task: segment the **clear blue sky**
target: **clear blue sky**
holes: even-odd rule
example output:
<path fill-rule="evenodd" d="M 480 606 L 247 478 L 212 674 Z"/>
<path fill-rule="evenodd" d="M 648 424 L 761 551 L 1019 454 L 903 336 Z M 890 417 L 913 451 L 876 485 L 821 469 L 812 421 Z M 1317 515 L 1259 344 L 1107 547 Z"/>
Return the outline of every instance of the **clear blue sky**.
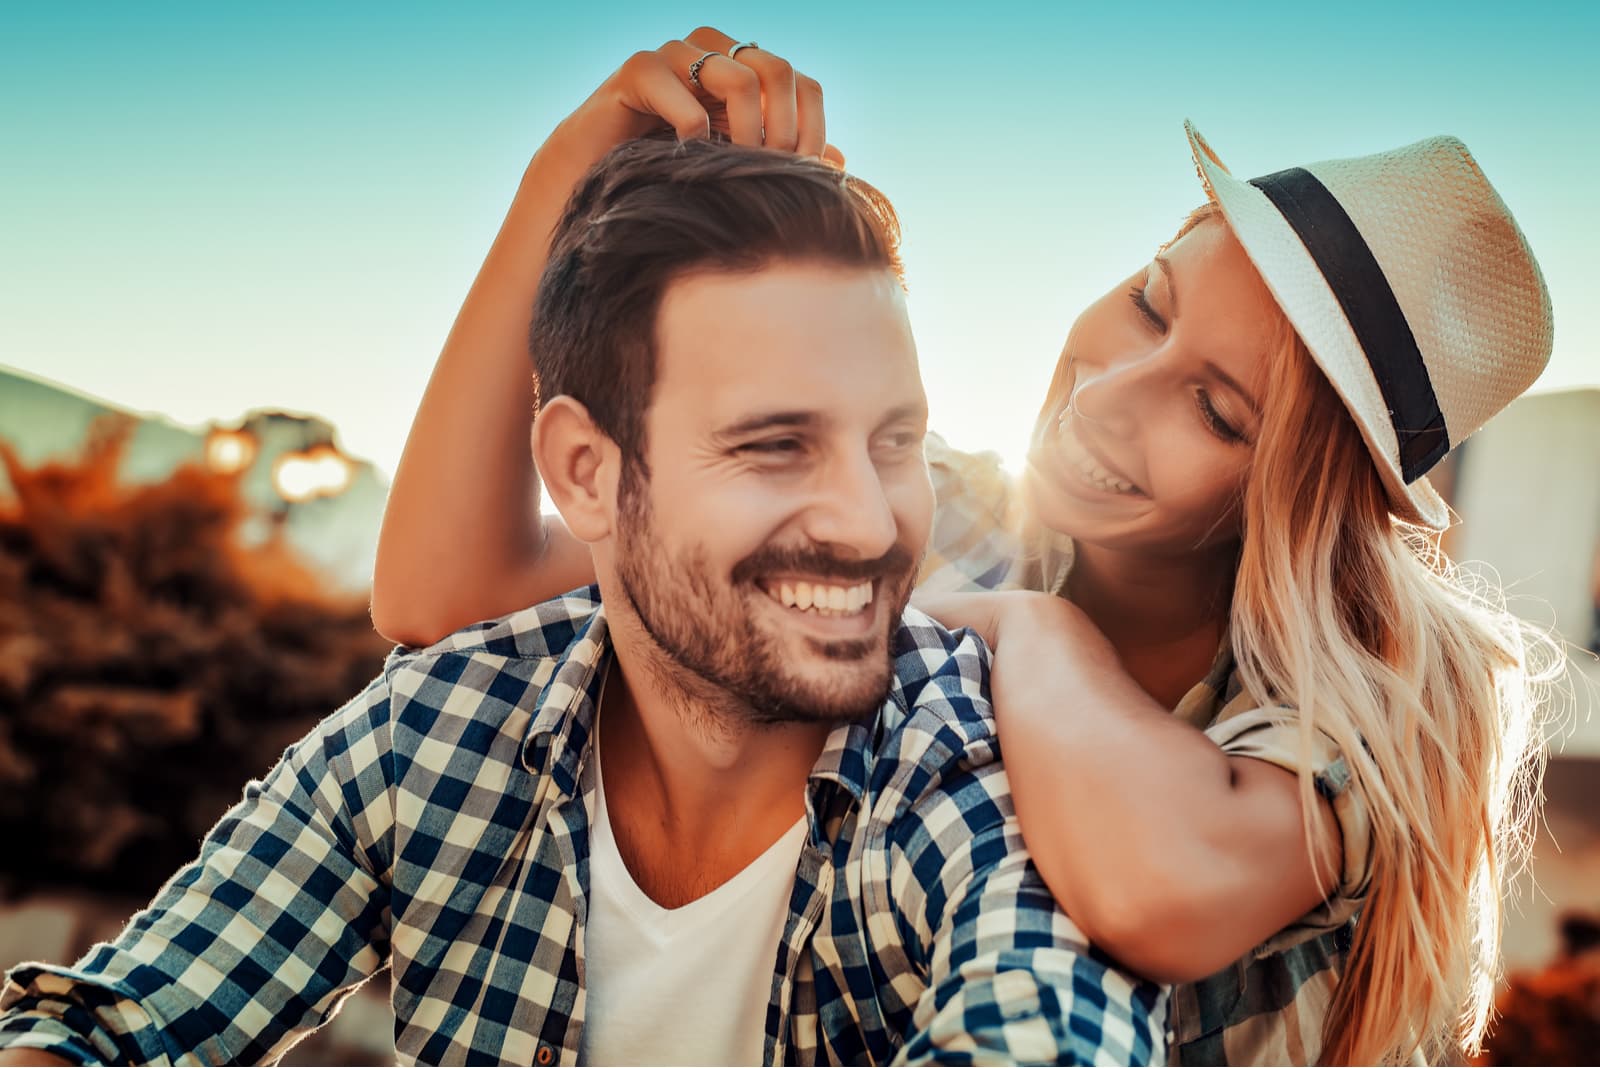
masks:
<path fill-rule="evenodd" d="M 782 52 L 827 89 L 830 139 L 898 204 L 906 226 L 913 312 L 937 427 L 960 445 L 993 447 L 1014 460 L 1071 318 L 1146 257 L 1201 197 L 1180 127 L 1191 116 L 1232 169 L 1247 176 L 1332 156 L 1370 152 L 1445 131 L 1464 138 L 1521 221 L 1550 281 L 1557 314 L 1557 356 L 1542 388 L 1600 383 L 1600 328 L 1594 312 L 1596 236 L 1599 4 L 1520 9 L 1490 4 L 980 4 L 936 14 L 934 4 L 380 4 L 8 3 L 0 13 L 0 361 L 117 401 L 196 423 L 267 405 L 317 412 L 338 424 L 347 447 L 391 470 L 432 362 L 529 156 L 545 133 L 629 53 L 708 22 Z"/>

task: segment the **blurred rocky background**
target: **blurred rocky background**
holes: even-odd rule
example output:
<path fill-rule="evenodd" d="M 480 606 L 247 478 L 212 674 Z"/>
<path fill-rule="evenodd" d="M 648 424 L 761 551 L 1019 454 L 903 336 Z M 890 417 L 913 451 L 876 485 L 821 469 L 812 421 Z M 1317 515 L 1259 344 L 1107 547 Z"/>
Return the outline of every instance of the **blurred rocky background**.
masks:
<path fill-rule="evenodd" d="M 332 427 L 313 417 L 272 411 L 196 429 L 145 416 L 0 368 L 0 841 L 0 969 L 25 959 L 68 961 L 115 932 L 194 851 L 199 838 L 296 737 L 359 691 L 380 668 L 388 646 L 371 628 L 365 605 L 386 484 L 371 465 L 342 453 Z M 1516 609 L 1563 634 L 1573 655 L 1567 717 L 1551 726 L 1546 810 L 1532 865 L 1509 902 L 1500 1022 L 1481 1064 L 1591 1064 L 1600 1053 L 1600 716 L 1595 716 L 1600 642 L 1600 389 L 1525 397 L 1457 452 L 1435 481 L 1463 518 L 1446 543 L 1455 559 L 1484 561 L 1496 571 Z M 386 976 L 381 974 L 351 998 L 335 1021 L 290 1052 L 285 1064 L 382 1064 L 393 1060 Z"/>

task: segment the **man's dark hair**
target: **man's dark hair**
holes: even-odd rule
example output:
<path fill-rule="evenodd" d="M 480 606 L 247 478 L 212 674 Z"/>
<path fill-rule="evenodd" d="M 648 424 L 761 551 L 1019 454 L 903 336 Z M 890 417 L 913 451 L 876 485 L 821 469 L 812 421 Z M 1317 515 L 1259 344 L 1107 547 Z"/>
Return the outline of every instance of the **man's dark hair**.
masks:
<path fill-rule="evenodd" d="M 585 405 L 597 426 L 618 444 L 629 465 L 644 475 L 643 414 L 649 403 L 656 374 L 656 317 L 662 295 L 671 281 L 693 270 L 752 271 L 776 262 L 808 262 L 890 270 L 903 281 L 899 252 L 899 223 L 891 204 L 876 189 L 821 162 L 776 151 L 715 142 L 644 139 L 624 143 L 600 161 L 577 188 L 553 234 L 549 259 L 539 286 L 530 338 L 540 398 L 570 395 Z"/>

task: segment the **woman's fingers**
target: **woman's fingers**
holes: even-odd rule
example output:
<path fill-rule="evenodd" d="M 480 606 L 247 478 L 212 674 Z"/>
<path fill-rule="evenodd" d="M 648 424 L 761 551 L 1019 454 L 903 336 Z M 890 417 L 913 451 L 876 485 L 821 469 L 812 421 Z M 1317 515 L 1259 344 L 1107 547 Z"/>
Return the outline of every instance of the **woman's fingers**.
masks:
<path fill-rule="evenodd" d="M 796 151 L 798 135 L 797 98 L 797 74 L 787 60 L 756 47 L 747 47 L 738 51 L 733 60 L 744 64 L 756 72 L 761 82 L 766 143 L 770 147 L 792 152 Z"/>
<path fill-rule="evenodd" d="M 658 51 L 685 82 L 691 85 L 690 72 L 694 70 L 699 92 L 704 98 L 721 102 L 726 111 L 729 137 L 737 144 L 759 146 L 762 142 L 762 91 L 760 79 L 754 70 L 712 49 L 703 48 L 685 41 L 668 41 Z"/>
<path fill-rule="evenodd" d="M 794 151 L 805 156 L 826 156 L 826 135 L 822 88 L 816 80 L 804 75 L 797 75 L 795 79 L 795 97 L 797 121 L 797 139 Z M 837 165 L 843 166 L 843 158 L 840 154 Z"/>
<path fill-rule="evenodd" d="M 686 83 L 685 76 L 675 70 L 670 60 L 659 50 L 637 52 L 625 62 L 618 72 L 617 82 L 623 106 L 642 115 L 659 117 L 674 129 L 679 139 L 684 140 L 709 136 L 710 120 L 705 107 Z"/>
<path fill-rule="evenodd" d="M 821 88 L 815 80 L 795 70 L 785 58 L 753 42 L 739 42 L 720 30 L 703 26 L 692 32 L 687 39 L 694 46 L 727 55 L 743 44 L 731 58 L 755 71 L 760 81 L 766 145 L 808 156 L 821 156 L 826 140 Z"/>
<path fill-rule="evenodd" d="M 819 158 L 840 167 L 844 156 L 826 141 L 826 126 L 821 87 L 817 81 L 797 71 L 782 57 L 747 42 L 731 59 L 726 53 L 740 43 L 712 27 L 699 27 L 685 40 L 668 41 L 655 51 L 637 53 L 626 62 L 615 77 L 623 104 L 641 115 L 659 117 L 674 129 L 680 139 L 707 136 L 712 129 L 723 129 L 736 144 L 767 146 Z"/>
<path fill-rule="evenodd" d="M 978 593 L 914 594 L 912 600 L 913 605 L 951 630 L 967 627 L 975 631 L 991 649 L 997 648 L 1000 638 L 1000 618 L 1006 602 L 1004 593 L 982 592 Z"/>
<path fill-rule="evenodd" d="M 737 42 L 712 27 L 701 27 L 689 35 L 688 41 L 697 46 L 717 51 L 748 67 L 757 74 L 761 87 L 765 142 L 770 147 L 797 152 L 800 125 L 798 117 L 797 87 L 801 77 L 786 59 L 751 42 Z M 804 154 L 817 155 L 820 149 Z"/>

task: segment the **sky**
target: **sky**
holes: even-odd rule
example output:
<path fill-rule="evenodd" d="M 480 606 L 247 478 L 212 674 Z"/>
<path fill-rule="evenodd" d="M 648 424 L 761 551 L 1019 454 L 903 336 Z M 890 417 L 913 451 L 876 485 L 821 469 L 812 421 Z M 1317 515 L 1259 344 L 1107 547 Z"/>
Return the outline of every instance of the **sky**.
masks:
<path fill-rule="evenodd" d="M 911 311 L 936 428 L 959 447 L 996 449 L 1014 467 L 1063 340 L 1075 314 L 1142 264 L 1202 197 L 1181 128 L 1190 117 L 1234 173 L 1250 176 L 1316 160 L 1379 151 L 1443 132 L 1462 137 L 1515 213 L 1543 266 L 1556 308 L 1556 353 L 1538 389 L 1600 385 L 1600 318 L 1593 314 L 1597 217 L 1600 5 L 1408 4 L 935 4 L 405 3 L 143 4 L 9 1 L 0 7 L 0 362 L 124 405 L 199 425 L 267 406 L 316 413 L 335 423 L 347 450 L 392 472 L 433 362 L 530 156 L 546 134 L 630 54 L 708 23 L 784 55 L 825 87 L 829 139 L 898 206 L 905 228 Z"/>

